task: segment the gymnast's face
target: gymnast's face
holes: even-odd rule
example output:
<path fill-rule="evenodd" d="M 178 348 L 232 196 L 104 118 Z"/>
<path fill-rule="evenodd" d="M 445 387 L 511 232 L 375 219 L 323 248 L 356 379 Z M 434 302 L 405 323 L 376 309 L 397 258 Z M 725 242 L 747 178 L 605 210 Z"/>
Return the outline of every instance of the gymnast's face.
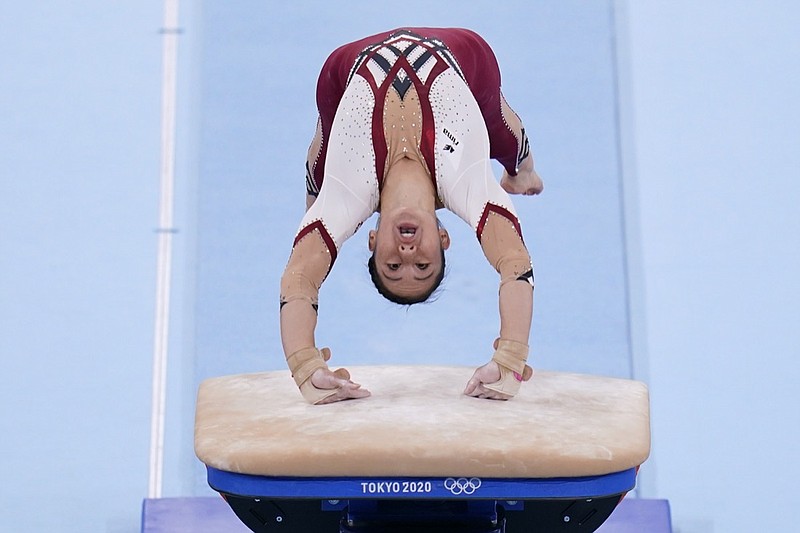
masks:
<path fill-rule="evenodd" d="M 435 215 L 421 210 L 403 208 L 390 213 L 382 213 L 377 228 L 369 232 L 369 249 L 374 253 L 375 267 L 378 275 L 386 288 L 394 294 L 403 297 L 415 297 L 430 291 L 443 267 L 442 260 L 442 251 L 449 247 L 450 242 L 448 232 L 438 225 Z"/>

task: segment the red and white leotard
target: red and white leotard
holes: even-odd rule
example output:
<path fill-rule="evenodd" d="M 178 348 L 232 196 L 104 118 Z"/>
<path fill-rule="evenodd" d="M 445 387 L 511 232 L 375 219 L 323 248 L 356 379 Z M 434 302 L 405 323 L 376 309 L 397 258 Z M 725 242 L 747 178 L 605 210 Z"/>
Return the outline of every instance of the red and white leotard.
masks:
<path fill-rule="evenodd" d="M 528 141 L 519 119 L 505 102 L 500 91 L 500 73 L 494 54 L 486 42 L 474 32 L 464 29 L 411 28 L 382 33 L 340 47 L 331 54 L 322 68 L 317 87 L 319 118 L 316 137 L 309 152 L 306 181 L 308 194 L 318 196 L 304 216 L 295 239 L 295 245 L 311 232 L 318 232 L 330 253 L 332 265 L 341 246 L 379 207 L 380 190 L 387 168 L 399 157 L 414 157 L 424 164 L 434 183 L 439 205 L 453 212 L 473 227 L 480 242 L 489 215 L 497 215 L 511 223 L 521 242 L 521 229 L 512 203 L 493 175 L 490 159 L 497 159 L 512 176 L 516 175 L 517 166 L 529 153 Z"/>

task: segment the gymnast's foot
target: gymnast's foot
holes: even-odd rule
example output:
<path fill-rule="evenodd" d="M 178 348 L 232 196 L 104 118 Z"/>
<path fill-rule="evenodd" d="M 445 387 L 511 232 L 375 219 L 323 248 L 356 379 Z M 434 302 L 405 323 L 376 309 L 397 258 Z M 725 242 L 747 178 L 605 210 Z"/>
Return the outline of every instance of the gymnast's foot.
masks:
<path fill-rule="evenodd" d="M 335 371 L 321 368 L 314 372 L 311 378 L 311 382 L 316 389 L 327 390 L 336 390 L 335 394 L 330 395 L 317 404 L 326 404 L 346 400 L 364 398 L 372 395 L 369 391 L 360 387 L 362 386 L 350 380 L 350 375 L 347 370 L 342 368 Z"/>
<path fill-rule="evenodd" d="M 538 175 L 533 167 L 532 157 L 528 156 L 520 165 L 516 176 L 511 176 L 504 170 L 500 183 L 502 188 L 509 194 L 534 195 L 541 193 L 543 189 L 543 181 Z"/>
<path fill-rule="evenodd" d="M 501 393 L 485 387 L 486 384 L 491 384 L 497 382 L 501 377 L 500 369 L 498 365 L 494 360 L 478 368 L 468 382 L 464 392 L 465 395 L 486 399 L 505 400 L 512 398 L 512 395 Z M 533 376 L 533 369 L 526 365 L 522 375 L 519 379 L 522 381 L 527 381 Z"/>

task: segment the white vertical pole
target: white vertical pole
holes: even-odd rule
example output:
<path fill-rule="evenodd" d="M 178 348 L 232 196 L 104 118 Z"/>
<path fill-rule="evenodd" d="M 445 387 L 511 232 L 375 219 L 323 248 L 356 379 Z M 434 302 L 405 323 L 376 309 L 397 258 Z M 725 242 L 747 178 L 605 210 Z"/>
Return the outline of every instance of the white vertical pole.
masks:
<path fill-rule="evenodd" d="M 164 434 L 166 402 L 166 377 L 168 354 L 171 266 L 173 225 L 173 199 L 175 156 L 176 77 L 178 25 L 178 0 L 164 0 L 164 15 L 162 33 L 162 83 L 160 193 L 158 239 L 156 300 L 154 336 L 150 457 L 148 498 L 161 498 L 163 470 Z"/>

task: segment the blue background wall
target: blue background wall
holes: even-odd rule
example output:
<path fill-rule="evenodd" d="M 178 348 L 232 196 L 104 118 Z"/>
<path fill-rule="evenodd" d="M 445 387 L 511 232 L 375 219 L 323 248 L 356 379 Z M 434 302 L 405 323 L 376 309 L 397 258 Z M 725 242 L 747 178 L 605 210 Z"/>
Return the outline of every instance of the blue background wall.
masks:
<path fill-rule="evenodd" d="M 800 149 L 799 10 L 793 3 L 634 2 L 610 1 L 474 3 L 470 9 L 408 1 L 408 17 L 393 15 L 371 2 L 355 2 L 347 13 L 329 3 L 185 2 L 181 10 L 177 224 L 164 495 L 208 494 L 191 442 L 194 388 L 205 376 L 283 368 L 277 325 L 277 284 L 303 207 L 303 157 L 314 128 L 314 80 L 327 52 L 347 40 L 403 24 L 468 26 L 492 42 L 501 65 L 506 96 L 526 121 L 546 190 L 542 197 L 516 202 L 537 268 L 536 312 L 531 343 L 537 367 L 641 378 L 651 386 L 654 454 L 640 473 L 640 495 L 671 499 L 676 529 L 683 532 L 782 530 L 798 468 L 798 355 Z M 140 501 L 146 495 L 158 186 L 161 2 L 113 3 L 87 1 L 63 7 L 36 2 L 4 7 L 0 37 L 0 389 L 1 466 L 7 478 L 0 491 L 0 529 L 15 531 L 137 531 Z M 368 284 L 363 230 L 348 243 L 321 295 L 320 341 L 331 345 L 339 364 L 426 362 L 476 365 L 488 358 L 496 327 L 496 278 L 461 220 L 443 217 L 454 238 L 445 290 L 437 303 L 407 311 L 383 302 Z"/>
<path fill-rule="evenodd" d="M 800 396 L 796 385 L 800 370 L 800 145 L 800 41 L 800 6 L 793 2 L 630 2 L 627 14 L 629 78 L 625 84 L 631 115 L 628 147 L 636 176 L 626 176 L 625 184 L 636 184 L 642 278 L 630 280 L 642 294 L 644 321 L 640 328 L 649 363 L 655 460 L 653 491 L 672 500 L 675 520 L 682 532 L 776 531 L 793 529 L 782 509 L 791 506 L 792 486 L 800 473 Z"/>
<path fill-rule="evenodd" d="M 146 492 L 149 421 L 150 354 L 152 349 L 155 266 L 155 236 L 159 155 L 160 37 L 161 4 L 157 1 L 126 2 L 87 1 L 71 3 L 35 2 L 4 2 L 0 14 L 0 253 L 0 467 L 4 477 L 0 494 L 0 530 L 10 532 L 71 531 L 135 531 L 140 500 Z"/>

